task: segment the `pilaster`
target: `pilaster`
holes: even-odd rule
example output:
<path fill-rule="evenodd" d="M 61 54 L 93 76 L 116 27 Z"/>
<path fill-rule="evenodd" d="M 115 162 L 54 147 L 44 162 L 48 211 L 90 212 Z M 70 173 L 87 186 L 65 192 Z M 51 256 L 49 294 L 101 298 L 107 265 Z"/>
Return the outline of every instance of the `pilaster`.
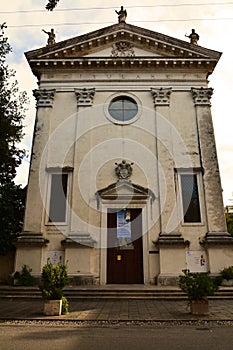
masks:
<path fill-rule="evenodd" d="M 175 165 L 173 157 L 173 142 L 172 138 L 173 133 L 170 112 L 170 97 L 172 92 L 172 88 L 160 88 L 151 88 L 151 93 L 153 98 L 155 111 L 155 118 L 156 152 L 156 156 L 158 161 L 158 179 L 160 214 L 160 232 L 169 233 L 177 229 L 177 222 L 178 224 L 177 213 L 172 212 L 176 205 L 176 196 L 174 184 L 174 171 Z M 173 220 L 173 215 L 175 215 L 175 220 Z"/>
<path fill-rule="evenodd" d="M 40 274 L 43 251 L 43 248 L 50 242 L 44 237 L 42 228 L 43 224 L 44 206 L 42 197 L 44 194 L 41 190 L 41 184 L 45 188 L 44 184 L 46 180 L 45 176 L 40 177 L 40 171 L 42 155 L 49 139 L 50 127 L 50 119 L 56 90 L 37 89 L 33 91 L 34 96 L 36 99 L 36 105 L 37 109 L 35 126 L 34 131 L 34 142 L 32 151 L 32 155 L 30 167 L 30 173 L 27 193 L 27 197 L 24 222 L 24 231 L 19 236 L 15 244 L 17 248 L 15 263 L 15 269 L 21 270 L 23 264 L 30 266 L 33 274 Z M 45 172 L 45 168 L 41 170 Z"/>
<path fill-rule="evenodd" d="M 39 89 L 32 91 L 36 99 L 37 106 L 36 119 L 34 133 L 34 142 L 32 152 L 32 156 L 31 160 L 29 181 L 27 193 L 27 198 L 25 214 L 24 227 L 24 231 L 33 232 L 41 232 L 43 213 L 43 209 L 44 207 L 41 196 L 44 193 L 41 193 L 41 185 L 45 188 L 44 184 L 46 180 L 44 176 L 40 176 L 40 172 L 41 162 L 43 152 L 49 139 L 50 131 L 50 121 L 51 115 L 53 111 L 53 105 L 56 89 L 45 90 L 47 89 Z"/>
<path fill-rule="evenodd" d="M 75 241 L 80 243 L 82 241 L 83 245 L 85 245 L 85 243 L 82 239 L 82 236 L 88 237 L 89 235 L 88 231 L 89 213 L 89 204 L 82 194 L 79 182 L 81 175 L 82 181 L 82 187 L 88 189 L 89 187 L 89 177 L 85 175 L 91 172 L 90 164 L 83 160 L 90 150 L 91 146 L 91 121 L 90 116 L 94 114 L 90 112 L 89 107 L 92 107 L 95 93 L 95 88 L 84 88 L 80 89 L 76 88 L 75 92 L 77 100 L 77 109 L 76 134 L 74 148 L 74 165 L 72 197 L 74 199 L 72 203 L 71 226 L 70 231 L 76 233 Z M 90 246 L 90 236 L 89 240 L 86 244 Z M 81 239 L 77 239 L 79 235 Z M 82 168 L 80 171 L 80 164 Z M 70 243 L 68 240 L 66 243 Z"/>
<path fill-rule="evenodd" d="M 213 126 L 211 112 L 210 108 L 211 104 L 210 100 L 213 93 L 213 88 L 201 88 L 192 88 L 191 91 L 196 111 L 196 115 L 197 125 L 200 147 L 201 166 L 203 167 L 204 171 L 203 179 L 204 187 L 205 202 L 207 215 L 208 232 L 227 232 L 224 214 L 222 195 L 222 190 L 219 171 Z"/>

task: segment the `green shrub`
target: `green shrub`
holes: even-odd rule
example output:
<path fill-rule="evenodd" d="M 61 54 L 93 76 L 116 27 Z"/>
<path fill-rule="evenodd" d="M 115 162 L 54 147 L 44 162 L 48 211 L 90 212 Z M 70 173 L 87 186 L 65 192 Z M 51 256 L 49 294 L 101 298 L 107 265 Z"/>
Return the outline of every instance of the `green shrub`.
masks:
<path fill-rule="evenodd" d="M 18 285 L 25 286 L 33 286 L 35 284 L 35 280 L 33 276 L 31 274 L 32 269 L 30 269 L 27 265 L 23 265 L 21 271 L 16 271 L 14 275 L 14 279 L 16 280 Z"/>
<path fill-rule="evenodd" d="M 45 300 L 58 300 L 62 299 L 63 293 L 63 289 L 64 287 L 68 282 L 67 266 L 63 264 L 60 263 L 55 266 L 48 260 L 48 263 L 43 267 L 41 284 L 39 286 L 40 289 L 42 294 L 42 298 Z"/>
<path fill-rule="evenodd" d="M 233 266 L 228 266 L 230 267 L 225 268 L 221 271 L 220 272 L 223 279 L 229 280 L 233 279 Z"/>
<path fill-rule="evenodd" d="M 202 300 L 209 296 L 213 295 L 218 288 L 218 287 L 214 282 L 207 274 L 201 273 L 192 273 L 188 270 L 183 270 L 183 275 L 179 276 L 179 287 L 186 293 L 189 300 L 189 301 L 194 300 Z"/>
<path fill-rule="evenodd" d="M 68 308 L 69 304 L 67 299 L 65 298 L 67 297 L 62 296 L 62 313 L 63 315 L 68 314 Z"/>

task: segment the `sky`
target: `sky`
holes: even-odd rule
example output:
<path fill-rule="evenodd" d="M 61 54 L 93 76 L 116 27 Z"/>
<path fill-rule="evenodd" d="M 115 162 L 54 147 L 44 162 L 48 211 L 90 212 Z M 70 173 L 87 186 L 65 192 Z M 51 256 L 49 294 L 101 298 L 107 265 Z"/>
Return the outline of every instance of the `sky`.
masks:
<path fill-rule="evenodd" d="M 222 56 L 216 67 L 214 72 L 209 78 L 209 87 L 214 88 L 214 94 L 212 98 L 212 113 L 223 192 L 224 205 L 233 204 L 233 153 L 233 114 L 231 110 L 233 95 L 233 67 L 232 63 L 233 57 L 232 37 L 233 33 L 233 1 L 225 0 L 145 0 L 141 1 L 135 0 L 93 0 L 89 3 L 85 0 L 61 0 L 53 13 L 45 10 L 46 0 L 0 0 L 0 23 L 6 22 L 7 26 L 5 33 L 13 50 L 7 59 L 8 66 L 16 71 L 16 78 L 19 84 L 19 89 L 28 93 L 30 103 L 25 120 L 25 136 L 21 145 L 28 150 L 28 156 L 19 168 L 15 182 L 23 186 L 27 184 L 32 139 L 35 116 L 35 100 L 31 91 L 37 87 L 37 80 L 32 73 L 24 55 L 25 52 L 45 46 L 47 41 L 47 36 L 41 29 L 49 30 L 54 27 L 57 42 L 108 26 L 117 23 L 117 16 L 114 10 L 119 10 L 122 5 L 128 10 L 127 23 L 136 25 L 180 39 L 190 41 L 184 35 L 190 33 L 193 27 L 200 36 L 199 45 L 211 49 L 222 52 Z"/>

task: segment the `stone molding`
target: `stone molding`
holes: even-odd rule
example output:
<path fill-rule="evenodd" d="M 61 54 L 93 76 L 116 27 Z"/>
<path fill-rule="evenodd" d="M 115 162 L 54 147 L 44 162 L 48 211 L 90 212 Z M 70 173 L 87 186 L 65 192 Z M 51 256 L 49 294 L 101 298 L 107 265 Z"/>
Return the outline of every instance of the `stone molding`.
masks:
<path fill-rule="evenodd" d="M 56 90 L 57 89 L 35 89 L 34 91 L 33 89 L 33 94 L 36 100 L 36 106 L 37 108 L 42 107 L 53 107 L 53 103 Z"/>
<path fill-rule="evenodd" d="M 49 173 L 68 173 L 73 172 L 74 168 L 70 166 L 65 166 L 63 167 L 57 166 L 53 167 L 46 167 L 46 171 Z"/>
<path fill-rule="evenodd" d="M 89 248 L 93 248 L 96 242 L 97 241 L 93 240 L 89 233 L 82 233 L 70 232 L 67 237 L 66 239 L 61 241 L 62 246 L 66 247 L 69 246 L 77 246 Z"/>
<path fill-rule="evenodd" d="M 220 246 L 229 245 L 233 245 L 233 238 L 230 233 L 226 232 L 208 232 L 200 243 L 203 246 Z"/>
<path fill-rule="evenodd" d="M 190 242 L 187 240 L 185 241 L 181 234 L 182 233 L 171 232 L 173 233 L 160 233 L 157 241 L 153 241 L 154 244 L 159 247 L 166 246 L 180 246 L 182 247 L 189 246 Z"/>
<path fill-rule="evenodd" d="M 193 99 L 195 106 L 210 106 L 211 104 L 210 100 L 213 93 L 213 89 L 211 88 L 206 88 L 200 87 L 202 88 L 191 88 L 191 91 Z"/>
<path fill-rule="evenodd" d="M 170 97 L 172 90 L 172 88 L 162 88 L 162 87 L 157 89 L 155 88 L 151 88 L 151 92 L 153 99 L 155 108 L 157 106 L 169 106 L 170 104 Z"/>
<path fill-rule="evenodd" d="M 20 234 L 15 244 L 16 247 L 21 246 L 34 246 L 41 247 L 46 246 L 49 242 L 49 240 L 45 239 L 42 234 L 43 233 L 38 233 L 25 231 L 21 233 Z"/>
<path fill-rule="evenodd" d="M 79 107 L 84 106 L 84 107 L 88 106 L 92 106 L 95 93 L 95 88 L 91 88 L 87 89 L 88 88 L 84 88 L 82 89 L 75 89 L 75 92 L 77 100 L 77 106 Z"/>

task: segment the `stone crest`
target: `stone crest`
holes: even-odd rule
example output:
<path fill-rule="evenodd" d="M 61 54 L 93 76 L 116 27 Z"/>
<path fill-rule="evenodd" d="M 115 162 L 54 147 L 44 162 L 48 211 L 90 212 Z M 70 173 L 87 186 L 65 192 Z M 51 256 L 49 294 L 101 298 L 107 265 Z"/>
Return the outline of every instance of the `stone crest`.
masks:
<path fill-rule="evenodd" d="M 133 50 L 133 45 L 129 42 L 124 41 L 120 41 L 113 44 L 112 47 L 111 57 L 131 57 L 135 56 L 134 49 Z"/>
<path fill-rule="evenodd" d="M 122 160 L 122 162 L 118 164 L 119 163 L 115 163 L 116 166 L 115 171 L 116 174 L 119 180 L 123 180 L 121 179 L 127 180 L 131 177 L 133 169 L 132 170 L 132 165 L 135 163 L 129 163 L 124 160 Z"/>

